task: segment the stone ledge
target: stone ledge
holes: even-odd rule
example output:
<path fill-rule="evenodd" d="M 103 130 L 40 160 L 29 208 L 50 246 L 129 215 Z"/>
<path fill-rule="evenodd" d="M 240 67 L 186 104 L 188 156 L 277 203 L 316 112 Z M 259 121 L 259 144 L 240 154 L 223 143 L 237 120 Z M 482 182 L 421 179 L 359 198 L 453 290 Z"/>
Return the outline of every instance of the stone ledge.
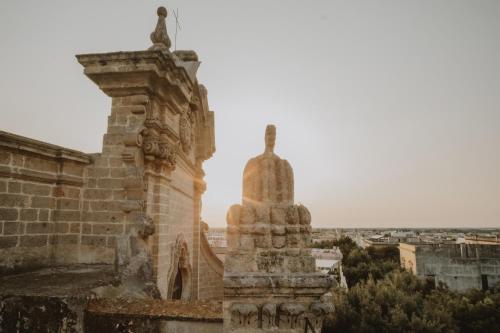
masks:
<path fill-rule="evenodd" d="M 94 315 L 104 315 L 121 316 L 129 318 L 134 317 L 186 321 L 222 322 L 222 303 L 213 301 L 189 301 L 191 302 L 144 299 L 97 299 L 90 301 L 87 308 L 87 312 Z"/>
<path fill-rule="evenodd" d="M 268 294 L 281 295 L 288 295 L 291 293 L 302 296 L 319 296 L 325 293 L 325 291 L 334 286 L 334 279 L 330 276 L 319 273 L 301 274 L 290 274 L 286 275 L 282 274 L 242 274 L 240 275 L 225 273 L 224 278 L 224 296 L 244 295 L 248 296 L 263 297 Z"/>
<path fill-rule="evenodd" d="M 3 131 L 0 131 L 0 147 L 16 151 L 16 150 L 50 158 L 55 159 L 68 160 L 86 164 L 90 164 L 90 158 L 88 154 L 79 151 L 66 148 L 52 144 L 40 141 L 14 134 Z"/>

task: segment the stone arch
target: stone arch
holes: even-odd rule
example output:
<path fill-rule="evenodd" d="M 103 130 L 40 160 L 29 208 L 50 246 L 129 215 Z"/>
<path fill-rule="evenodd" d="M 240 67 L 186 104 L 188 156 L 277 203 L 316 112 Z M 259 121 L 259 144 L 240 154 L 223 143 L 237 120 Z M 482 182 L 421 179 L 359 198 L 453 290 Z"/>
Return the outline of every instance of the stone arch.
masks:
<path fill-rule="evenodd" d="M 171 253 L 171 266 L 168 275 L 168 299 L 176 299 L 189 300 L 191 297 L 191 290 L 192 270 L 190 261 L 189 248 L 183 234 L 179 234 L 173 247 Z M 180 286 L 181 291 L 177 290 Z"/>

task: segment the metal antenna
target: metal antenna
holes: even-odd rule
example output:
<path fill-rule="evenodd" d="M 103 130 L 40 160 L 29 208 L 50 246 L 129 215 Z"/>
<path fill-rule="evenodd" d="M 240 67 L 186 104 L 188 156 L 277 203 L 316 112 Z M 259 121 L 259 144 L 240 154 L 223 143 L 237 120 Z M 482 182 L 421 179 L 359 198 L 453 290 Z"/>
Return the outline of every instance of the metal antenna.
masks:
<path fill-rule="evenodd" d="M 177 36 L 178 29 L 181 30 L 181 27 L 179 23 L 179 12 L 178 7 L 177 9 L 173 11 L 173 12 L 175 19 L 175 29 L 174 46 L 174 50 L 176 50 L 176 46 Z"/>

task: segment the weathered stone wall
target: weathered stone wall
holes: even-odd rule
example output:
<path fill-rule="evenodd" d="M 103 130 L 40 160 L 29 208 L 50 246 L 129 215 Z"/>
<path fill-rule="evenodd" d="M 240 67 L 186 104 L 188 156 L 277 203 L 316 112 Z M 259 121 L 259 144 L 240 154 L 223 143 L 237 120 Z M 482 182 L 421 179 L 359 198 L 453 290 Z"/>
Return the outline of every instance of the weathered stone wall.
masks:
<path fill-rule="evenodd" d="M 443 244 L 420 244 L 412 245 L 402 244 L 400 248 L 408 247 L 408 249 L 401 252 L 401 256 L 404 256 L 405 261 L 413 255 L 415 260 L 412 266 L 414 268 L 413 273 L 421 277 L 434 278 L 436 283 L 442 282 L 446 284 L 451 290 L 464 291 L 471 288 L 480 289 L 486 286 L 482 285 L 485 281 L 488 287 L 493 287 L 496 283 L 500 282 L 500 246 L 496 245 Z M 410 256 L 404 254 L 404 252 L 413 252 Z M 413 251 L 410 250 L 410 246 L 415 248 Z M 409 267 L 407 263 L 404 267 Z"/>
<path fill-rule="evenodd" d="M 199 299 L 204 300 L 223 300 L 223 283 L 224 265 L 212 250 L 204 234 L 202 234 L 201 239 L 199 266 L 200 271 L 199 288 Z"/>
<path fill-rule="evenodd" d="M 29 267 L 41 266 L 74 261 L 78 256 L 82 230 L 83 188 L 85 168 L 90 162 L 90 157 L 83 153 L 44 143 L 0 131 L 0 271 L 6 271 Z"/>

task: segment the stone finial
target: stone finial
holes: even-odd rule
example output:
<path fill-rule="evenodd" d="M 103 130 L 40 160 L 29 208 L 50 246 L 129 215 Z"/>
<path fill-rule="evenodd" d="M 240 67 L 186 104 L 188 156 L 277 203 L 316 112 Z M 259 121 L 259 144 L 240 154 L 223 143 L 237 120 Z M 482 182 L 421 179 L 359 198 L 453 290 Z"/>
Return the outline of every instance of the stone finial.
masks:
<path fill-rule="evenodd" d="M 265 135 L 265 152 L 258 156 L 249 160 L 244 170 L 243 179 L 243 203 L 251 203 L 255 204 L 262 203 L 273 204 L 278 203 L 289 204 L 293 204 L 294 183 L 293 176 L 293 171 L 289 163 L 275 154 L 274 149 L 276 138 L 276 127 L 273 125 L 267 125 Z"/>
<path fill-rule="evenodd" d="M 148 50 L 166 50 L 168 51 L 171 46 L 171 42 L 167 32 L 166 23 L 167 11 L 165 7 L 162 6 L 157 9 L 158 19 L 155 30 L 150 34 L 150 38 L 153 44 Z"/>
<path fill-rule="evenodd" d="M 267 125 L 265 135 L 265 152 L 268 153 L 274 153 L 274 149 L 276 138 L 276 129 L 275 125 L 269 124 L 271 125 Z"/>

